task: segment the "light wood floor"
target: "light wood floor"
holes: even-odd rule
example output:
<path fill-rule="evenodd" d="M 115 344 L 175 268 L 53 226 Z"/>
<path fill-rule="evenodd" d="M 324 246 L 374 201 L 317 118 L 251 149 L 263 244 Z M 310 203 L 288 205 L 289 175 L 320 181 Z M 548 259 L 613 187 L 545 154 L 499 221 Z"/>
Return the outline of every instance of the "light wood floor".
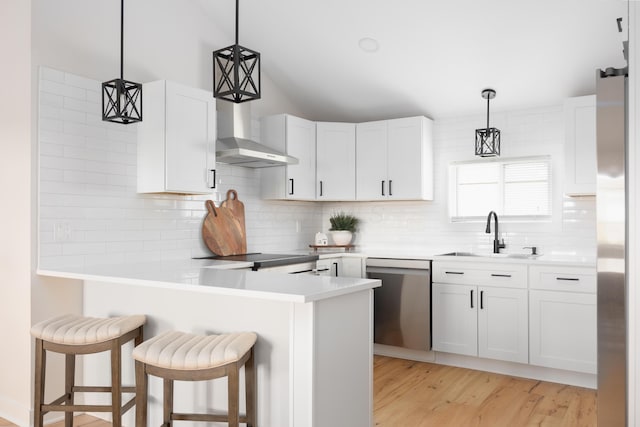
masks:
<path fill-rule="evenodd" d="M 588 389 L 440 365 L 410 361 L 379 356 L 374 357 L 374 409 L 375 425 L 382 427 L 472 427 L 477 426 L 504 427 L 544 426 L 549 427 L 583 427 L 596 426 L 596 391 Z M 75 417 L 74 427 L 110 427 L 110 423 L 85 415 Z M 0 418 L 0 427 L 17 427 L 11 424 Z M 59 422 L 48 427 L 63 427 L 65 423 Z"/>

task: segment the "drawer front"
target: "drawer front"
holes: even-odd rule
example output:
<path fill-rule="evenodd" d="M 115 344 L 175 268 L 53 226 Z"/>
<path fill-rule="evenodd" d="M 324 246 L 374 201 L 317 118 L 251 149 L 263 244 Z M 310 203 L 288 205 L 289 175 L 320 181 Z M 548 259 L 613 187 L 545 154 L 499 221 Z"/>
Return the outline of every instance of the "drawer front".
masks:
<path fill-rule="evenodd" d="M 550 290 L 589 293 L 595 293 L 597 289 L 597 274 L 595 268 L 581 267 L 536 266 L 531 266 L 529 270 L 529 285 L 531 289 Z"/>
<path fill-rule="evenodd" d="M 502 287 L 527 288 L 527 268 L 526 264 L 489 263 L 443 262 L 434 261 L 433 266 L 433 282 L 442 283 L 470 285 L 495 286 Z"/>

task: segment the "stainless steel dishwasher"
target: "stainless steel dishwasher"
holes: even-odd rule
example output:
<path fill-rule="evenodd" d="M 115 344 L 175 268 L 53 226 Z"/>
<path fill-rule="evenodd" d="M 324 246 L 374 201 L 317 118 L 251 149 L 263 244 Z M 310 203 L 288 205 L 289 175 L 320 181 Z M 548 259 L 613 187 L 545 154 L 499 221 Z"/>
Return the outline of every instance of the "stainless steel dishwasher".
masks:
<path fill-rule="evenodd" d="M 427 351 L 431 349 L 431 260 L 377 258 L 368 258 L 366 262 L 366 269 L 367 277 L 382 280 L 382 286 L 374 290 L 374 342 L 387 345 Z"/>

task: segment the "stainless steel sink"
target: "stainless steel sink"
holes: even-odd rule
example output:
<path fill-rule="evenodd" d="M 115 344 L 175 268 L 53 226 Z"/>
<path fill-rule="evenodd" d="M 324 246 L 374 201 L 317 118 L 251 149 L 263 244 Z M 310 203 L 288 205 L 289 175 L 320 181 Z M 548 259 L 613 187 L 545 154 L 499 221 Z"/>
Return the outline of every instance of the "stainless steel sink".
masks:
<path fill-rule="evenodd" d="M 501 258 L 522 259 L 534 259 L 540 256 L 540 254 L 534 254 L 536 255 L 528 254 L 522 254 L 490 253 L 482 253 L 460 252 L 451 252 L 449 253 L 441 254 L 438 256 L 453 256 L 476 257 Z"/>

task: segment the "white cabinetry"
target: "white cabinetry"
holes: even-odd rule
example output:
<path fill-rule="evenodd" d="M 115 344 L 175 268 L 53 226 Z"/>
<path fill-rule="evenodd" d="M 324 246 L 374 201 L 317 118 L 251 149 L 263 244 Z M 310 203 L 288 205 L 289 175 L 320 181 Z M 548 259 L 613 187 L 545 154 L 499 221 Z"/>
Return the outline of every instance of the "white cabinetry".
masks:
<path fill-rule="evenodd" d="M 144 119 L 138 126 L 138 193 L 160 193 L 209 194 L 215 186 L 215 159 L 216 113 L 214 100 L 210 92 L 163 80 L 144 84 L 143 88 L 145 99 Z"/>
<path fill-rule="evenodd" d="M 355 147 L 355 124 L 345 123 L 317 122 L 316 127 L 316 149 L 317 157 L 316 161 L 317 189 L 317 200 L 355 200 L 356 188 Z"/>
<path fill-rule="evenodd" d="M 583 372 L 595 374 L 597 370 L 597 316 L 596 273 L 594 268 L 577 268 L 542 266 L 530 266 L 530 288 L 530 363 L 535 365 Z"/>
<path fill-rule="evenodd" d="M 596 99 L 595 95 L 567 99 L 564 106 L 565 114 L 565 193 L 569 195 L 588 195 L 595 194 L 597 173 L 596 168 Z"/>
<path fill-rule="evenodd" d="M 261 143 L 294 157 L 298 159 L 298 164 L 279 167 L 262 168 L 261 173 L 261 189 L 262 197 L 268 199 L 315 200 L 316 164 L 316 126 L 314 122 L 282 113 L 281 115 L 268 116 L 261 118 Z"/>
<path fill-rule="evenodd" d="M 524 363 L 528 362 L 527 266 L 523 264 L 512 264 L 441 262 L 433 263 L 433 350 Z"/>
<path fill-rule="evenodd" d="M 414 117 L 357 124 L 356 131 L 356 200 L 431 200 L 433 196 L 433 176 L 432 131 L 433 122 L 425 117 Z"/>
<path fill-rule="evenodd" d="M 359 257 L 341 257 L 332 260 L 332 275 L 339 277 L 347 277 L 360 278 L 365 277 L 364 271 L 365 267 L 364 259 Z"/>

